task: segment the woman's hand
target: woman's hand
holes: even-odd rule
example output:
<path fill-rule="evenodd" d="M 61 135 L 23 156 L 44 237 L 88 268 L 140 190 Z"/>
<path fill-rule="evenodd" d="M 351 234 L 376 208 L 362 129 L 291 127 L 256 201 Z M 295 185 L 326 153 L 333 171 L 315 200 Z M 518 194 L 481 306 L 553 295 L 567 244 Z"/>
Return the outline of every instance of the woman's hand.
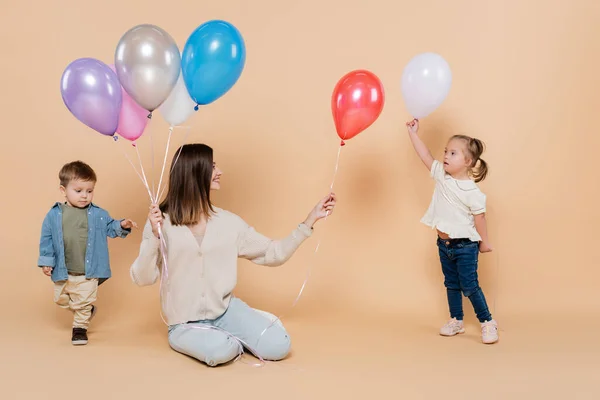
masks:
<path fill-rule="evenodd" d="M 336 197 L 335 193 L 330 193 L 319 201 L 310 213 L 304 222 L 304 224 L 311 228 L 319 220 L 328 216 L 332 214 L 336 204 Z"/>
<path fill-rule="evenodd" d="M 152 227 L 152 231 L 154 235 L 158 238 L 160 238 L 158 231 L 158 226 L 162 223 L 163 219 L 161 210 L 157 204 L 153 204 L 150 206 L 150 210 L 148 216 L 150 222 Z"/>

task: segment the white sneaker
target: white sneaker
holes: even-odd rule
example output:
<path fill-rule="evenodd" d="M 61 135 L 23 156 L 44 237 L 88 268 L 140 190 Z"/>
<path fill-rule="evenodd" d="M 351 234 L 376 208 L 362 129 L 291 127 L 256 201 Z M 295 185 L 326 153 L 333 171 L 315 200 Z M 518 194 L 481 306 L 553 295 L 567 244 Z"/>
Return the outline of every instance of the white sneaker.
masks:
<path fill-rule="evenodd" d="M 485 344 L 491 344 L 496 343 L 499 339 L 497 322 L 494 320 L 492 320 L 481 324 L 482 330 L 482 342 Z"/>
<path fill-rule="evenodd" d="M 454 318 L 450 320 L 441 328 L 440 333 L 440 335 L 445 336 L 454 336 L 458 334 L 461 334 L 465 332 L 462 320 L 458 320 Z"/>

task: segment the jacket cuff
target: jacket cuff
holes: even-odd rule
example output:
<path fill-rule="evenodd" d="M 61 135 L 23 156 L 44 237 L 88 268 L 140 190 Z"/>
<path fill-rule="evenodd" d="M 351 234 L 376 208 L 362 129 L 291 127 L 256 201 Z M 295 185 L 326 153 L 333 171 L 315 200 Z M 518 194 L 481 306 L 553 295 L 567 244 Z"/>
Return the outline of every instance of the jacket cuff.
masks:
<path fill-rule="evenodd" d="M 115 232 L 118 237 L 123 238 L 127 237 L 130 232 L 131 234 L 131 229 L 126 229 L 122 228 L 121 223 L 124 219 L 120 219 L 122 220 L 115 221 L 116 225 L 115 228 Z"/>
<path fill-rule="evenodd" d="M 42 256 L 40 256 L 38 260 L 38 266 L 41 267 L 50 267 L 54 268 L 55 266 L 55 261 L 54 257 Z"/>

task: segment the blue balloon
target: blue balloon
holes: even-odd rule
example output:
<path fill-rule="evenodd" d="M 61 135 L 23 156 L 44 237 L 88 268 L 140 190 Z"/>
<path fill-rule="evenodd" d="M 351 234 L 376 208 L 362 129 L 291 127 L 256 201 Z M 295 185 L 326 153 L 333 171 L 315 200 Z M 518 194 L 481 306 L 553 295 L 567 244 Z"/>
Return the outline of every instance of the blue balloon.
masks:
<path fill-rule="evenodd" d="M 225 21 L 219 20 L 212 20 L 201 25 L 189 36 L 182 53 L 182 72 L 184 81 L 191 98 L 199 105 L 206 105 L 213 102 L 225 94 L 239 79 L 245 64 L 246 54 L 245 43 L 240 33 L 235 26 Z"/>

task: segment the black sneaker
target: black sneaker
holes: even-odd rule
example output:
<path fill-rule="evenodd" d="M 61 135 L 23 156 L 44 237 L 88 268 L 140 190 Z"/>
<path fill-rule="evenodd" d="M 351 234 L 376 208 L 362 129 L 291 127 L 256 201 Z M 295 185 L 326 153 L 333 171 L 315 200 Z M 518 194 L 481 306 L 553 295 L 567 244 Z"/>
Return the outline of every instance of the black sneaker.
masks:
<path fill-rule="evenodd" d="M 87 330 L 82 328 L 73 328 L 72 335 L 72 344 L 75 345 L 86 345 L 88 341 Z"/>

